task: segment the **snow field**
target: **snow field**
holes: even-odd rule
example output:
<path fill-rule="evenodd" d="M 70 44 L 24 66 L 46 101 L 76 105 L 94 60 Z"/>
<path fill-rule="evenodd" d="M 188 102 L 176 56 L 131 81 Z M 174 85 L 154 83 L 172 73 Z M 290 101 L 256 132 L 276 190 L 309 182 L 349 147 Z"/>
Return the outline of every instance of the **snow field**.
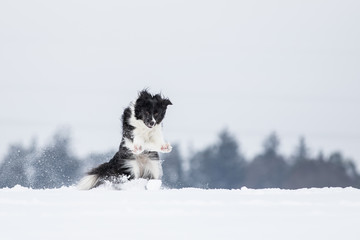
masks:
<path fill-rule="evenodd" d="M 0 189 L 0 218 L 1 224 L 0 239 L 4 240 L 17 239 L 328 239 L 360 239 L 360 190 L 352 188 L 336 188 L 285 190 L 275 189 L 255 190 L 243 188 L 239 190 L 206 190 L 200 189 L 156 190 L 149 191 L 132 188 L 128 190 L 117 191 L 103 188 L 86 191 L 79 191 L 74 187 L 48 190 L 33 190 L 17 186 L 11 189 Z"/>

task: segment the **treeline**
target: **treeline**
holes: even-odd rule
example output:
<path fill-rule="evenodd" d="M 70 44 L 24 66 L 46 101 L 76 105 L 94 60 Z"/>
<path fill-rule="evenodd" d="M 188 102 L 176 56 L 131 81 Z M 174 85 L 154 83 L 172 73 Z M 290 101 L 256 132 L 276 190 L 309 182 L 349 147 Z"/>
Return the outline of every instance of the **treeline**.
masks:
<path fill-rule="evenodd" d="M 176 144 L 171 153 L 162 155 L 164 176 L 162 180 L 164 185 L 170 188 L 195 187 L 206 188 L 240 188 L 244 186 L 251 188 L 281 188 L 292 189 L 314 187 L 345 187 L 349 186 L 360 188 L 360 176 L 353 161 L 344 158 L 340 152 L 335 152 L 326 157 L 320 152 L 315 158 L 310 155 L 304 139 L 302 137 L 292 156 L 288 157 L 282 155 L 278 152 L 280 141 L 274 132 L 264 140 L 262 151 L 253 158 L 248 161 L 241 152 L 239 145 L 235 137 L 225 130 L 219 134 L 218 139 L 214 144 L 192 154 L 185 160 Z M 15 144 L 10 146 L 6 155 L 0 164 L 0 188 L 12 187 L 18 184 L 22 186 L 38 189 L 45 188 L 56 188 L 74 185 L 87 171 L 101 163 L 109 160 L 116 150 L 104 153 L 90 154 L 84 158 L 79 158 L 72 152 L 70 135 L 68 131 L 58 131 L 47 145 L 40 147 L 34 142 L 27 147 L 20 144 Z"/>
<path fill-rule="evenodd" d="M 182 166 L 183 160 L 180 153 L 176 147 L 169 157 L 167 157 L 163 165 L 165 174 L 163 179 L 164 183 L 171 187 L 190 187 L 213 188 L 240 188 L 244 186 L 251 188 L 277 188 L 292 189 L 316 187 L 346 187 L 350 186 L 360 188 L 360 177 L 352 160 L 344 158 L 340 152 L 335 152 L 326 157 L 321 152 L 315 157 L 311 156 L 307 145 L 304 138 L 300 138 L 298 145 L 295 149 L 294 153 L 289 157 L 283 156 L 279 151 L 280 140 L 275 133 L 270 134 L 263 142 L 262 151 L 252 159 L 247 160 L 241 152 L 237 140 L 228 131 L 224 130 L 219 135 L 216 143 L 192 155 L 189 160 L 189 170 L 184 170 Z"/>

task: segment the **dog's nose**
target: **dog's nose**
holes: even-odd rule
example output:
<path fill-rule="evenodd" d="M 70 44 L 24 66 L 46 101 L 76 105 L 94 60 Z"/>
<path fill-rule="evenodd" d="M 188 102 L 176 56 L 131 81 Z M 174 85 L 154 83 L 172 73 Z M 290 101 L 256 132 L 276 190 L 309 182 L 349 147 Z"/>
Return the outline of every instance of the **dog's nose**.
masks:
<path fill-rule="evenodd" d="M 155 126 L 156 122 L 152 120 L 150 123 L 150 124 L 152 127 Z"/>

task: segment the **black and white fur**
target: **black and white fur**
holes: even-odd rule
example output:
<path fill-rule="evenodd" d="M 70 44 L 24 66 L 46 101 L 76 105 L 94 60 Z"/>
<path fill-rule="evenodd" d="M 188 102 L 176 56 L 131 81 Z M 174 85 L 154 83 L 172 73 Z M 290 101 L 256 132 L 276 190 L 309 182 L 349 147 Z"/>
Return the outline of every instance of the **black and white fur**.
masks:
<path fill-rule="evenodd" d="M 115 184 L 123 182 L 124 180 L 129 180 L 141 178 L 150 179 L 160 179 L 162 175 L 162 168 L 158 152 L 169 153 L 172 149 L 171 145 L 165 142 L 163 137 L 161 124 L 165 116 L 168 105 L 172 105 L 171 101 L 167 98 L 163 98 L 160 94 L 152 95 L 145 89 L 139 93 L 137 100 L 124 110 L 122 117 L 122 126 L 123 130 L 121 143 L 118 151 L 111 160 L 91 170 L 85 177 L 81 179 L 78 185 L 79 189 L 87 190 L 103 184 L 108 181 Z"/>

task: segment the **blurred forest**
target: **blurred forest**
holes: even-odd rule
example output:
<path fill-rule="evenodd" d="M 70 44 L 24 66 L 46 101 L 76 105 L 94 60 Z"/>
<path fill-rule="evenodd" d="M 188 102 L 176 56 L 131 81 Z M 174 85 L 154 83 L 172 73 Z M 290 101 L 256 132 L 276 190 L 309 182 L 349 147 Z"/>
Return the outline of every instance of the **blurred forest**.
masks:
<path fill-rule="evenodd" d="M 315 187 L 345 187 L 349 186 L 360 188 L 360 176 L 353 161 L 345 158 L 340 152 L 335 152 L 326 157 L 320 151 L 315 158 L 311 154 L 304 138 L 300 138 L 294 152 L 291 156 L 283 156 L 279 151 L 280 140 L 276 133 L 272 133 L 263 140 L 262 151 L 252 159 L 246 159 L 240 150 L 240 146 L 235 137 L 228 130 L 224 130 L 218 135 L 218 139 L 214 144 L 192 154 L 186 159 L 182 156 L 178 145 L 174 145 L 171 153 L 162 155 L 164 176 L 162 180 L 164 185 L 169 188 L 195 187 L 204 188 L 220 188 L 231 189 L 245 186 L 249 188 L 276 188 L 293 189 Z M 9 187 L 19 185 L 36 189 L 55 188 L 74 185 L 87 171 L 101 163 L 108 161 L 114 154 L 115 150 L 103 153 L 93 153 L 83 158 L 79 158 L 72 152 L 70 132 L 61 130 L 54 134 L 51 141 L 40 148 L 35 140 L 27 147 L 21 144 L 14 144 L 9 147 L 6 155 L 0 163 L 0 188 Z"/>

